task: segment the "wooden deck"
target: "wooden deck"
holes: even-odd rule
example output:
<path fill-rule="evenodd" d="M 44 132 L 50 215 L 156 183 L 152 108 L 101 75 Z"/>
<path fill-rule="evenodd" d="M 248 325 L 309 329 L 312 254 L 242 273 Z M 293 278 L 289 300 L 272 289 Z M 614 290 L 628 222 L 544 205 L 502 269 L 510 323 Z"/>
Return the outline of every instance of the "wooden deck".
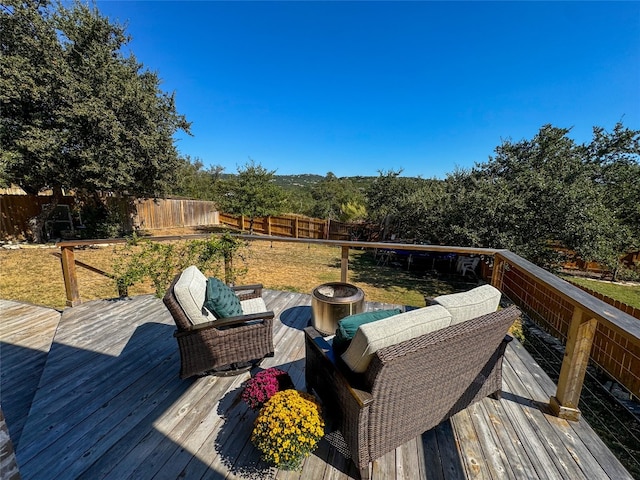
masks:
<path fill-rule="evenodd" d="M 64 311 L 62 315 L 50 309 L 0 300 L 2 375 L 1 402 L 23 479 L 104 478 L 175 479 L 228 478 L 337 479 L 358 478 L 354 465 L 345 457 L 339 434 L 331 431 L 305 462 L 301 472 L 278 471 L 263 464 L 249 439 L 255 414 L 239 400 L 240 387 L 249 374 L 232 377 L 206 377 L 182 380 L 178 378 L 179 358 L 172 319 L 160 300 L 149 295 L 125 299 L 93 301 Z M 628 479 L 632 478 L 584 420 L 572 424 L 548 414 L 548 400 L 556 387 L 517 341 L 511 342 L 506 355 L 503 400 L 486 399 L 378 460 L 373 467 L 373 479 L 460 479 L 464 478 L 511 479 Z M 262 367 L 277 366 L 289 371 L 298 389 L 304 389 L 304 359 L 303 330 L 311 316 L 309 295 L 267 290 L 264 298 L 277 317 L 274 333 L 276 355 L 263 361 Z"/>

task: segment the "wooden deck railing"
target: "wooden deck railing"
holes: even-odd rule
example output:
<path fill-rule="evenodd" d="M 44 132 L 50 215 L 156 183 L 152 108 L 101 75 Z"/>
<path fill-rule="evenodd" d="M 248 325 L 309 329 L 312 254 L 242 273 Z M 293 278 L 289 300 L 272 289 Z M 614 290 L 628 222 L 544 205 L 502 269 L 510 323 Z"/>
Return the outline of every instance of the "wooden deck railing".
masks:
<path fill-rule="evenodd" d="M 237 235 L 245 240 L 329 245 L 341 248 L 341 269 L 340 280 L 346 282 L 348 278 L 348 261 L 350 248 L 360 248 L 484 255 L 493 257 L 494 264 L 490 277 L 492 283 L 536 321 L 567 343 L 556 394 L 549 399 L 552 410 L 559 417 L 576 421 L 580 414 L 578 406 L 586 369 L 590 358 L 600 366 L 635 396 L 640 396 L 640 321 L 517 255 L 506 250 L 448 246 L 311 239 L 284 238 L 273 236 Z M 74 246 L 110 243 L 124 243 L 125 239 L 110 239 L 61 242 L 57 244 L 61 250 L 61 259 L 68 306 L 74 306 L 81 302 L 75 270 Z M 205 234 L 165 237 L 153 237 L 154 241 L 183 240 L 209 237 Z"/>

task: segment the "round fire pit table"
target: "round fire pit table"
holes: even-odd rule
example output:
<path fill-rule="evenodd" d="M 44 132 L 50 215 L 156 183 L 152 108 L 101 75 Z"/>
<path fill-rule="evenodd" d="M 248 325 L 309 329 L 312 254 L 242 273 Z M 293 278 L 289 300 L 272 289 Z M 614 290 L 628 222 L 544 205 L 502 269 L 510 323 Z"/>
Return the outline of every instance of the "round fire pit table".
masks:
<path fill-rule="evenodd" d="M 320 332 L 325 335 L 330 335 L 334 334 L 337 327 L 338 321 L 345 317 L 354 314 L 364 312 L 364 292 L 356 286 L 348 283 L 340 282 L 330 282 L 315 287 L 312 292 L 312 318 L 313 326 Z"/>

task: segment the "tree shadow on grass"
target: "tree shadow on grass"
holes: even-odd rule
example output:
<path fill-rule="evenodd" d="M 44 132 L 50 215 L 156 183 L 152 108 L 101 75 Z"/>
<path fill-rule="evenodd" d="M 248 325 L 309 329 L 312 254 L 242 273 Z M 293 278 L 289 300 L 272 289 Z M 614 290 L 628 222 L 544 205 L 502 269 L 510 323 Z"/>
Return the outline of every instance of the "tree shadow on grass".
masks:
<path fill-rule="evenodd" d="M 425 297 L 434 297 L 440 295 L 465 291 L 478 285 L 477 281 L 461 277 L 451 271 L 451 261 L 444 257 L 423 258 L 421 263 L 414 262 L 409 269 L 406 262 L 399 262 L 386 264 L 379 264 L 374 255 L 373 251 L 354 251 L 350 255 L 349 270 L 350 280 L 356 283 L 368 284 L 385 289 L 397 288 L 418 291 Z M 335 264 L 331 267 L 340 268 L 340 260 L 336 259 Z"/>

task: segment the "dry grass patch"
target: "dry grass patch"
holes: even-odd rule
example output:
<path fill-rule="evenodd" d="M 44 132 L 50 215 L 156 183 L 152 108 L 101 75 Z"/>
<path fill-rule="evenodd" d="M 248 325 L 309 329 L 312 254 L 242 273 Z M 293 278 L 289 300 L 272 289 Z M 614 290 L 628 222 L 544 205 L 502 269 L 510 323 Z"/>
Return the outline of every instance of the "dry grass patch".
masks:
<path fill-rule="evenodd" d="M 237 278 L 237 283 L 261 283 L 267 288 L 308 294 L 317 284 L 340 280 L 340 251 L 338 247 L 284 242 L 253 241 L 245 251 L 244 262 L 236 258 L 235 266 L 239 268 L 246 267 L 246 273 Z M 0 283 L 0 298 L 21 301 L 63 309 L 66 302 L 60 259 L 52 254 L 59 253 L 59 249 L 45 248 L 24 248 L 17 250 L 0 250 L 0 260 L 3 274 Z M 452 292 L 451 285 L 392 267 L 376 266 L 372 256 L 363 250 L 351 250 L 349 280 L 364 290 L 367 300 L 424 307 L 424 296 Z M 81 298 L 87 300 L 117 297 L 114 280 L 78 266 L 76 270 Z M 112 272 L 116 251 L 123 247 L 111 245 L 91 248 L 76 248 L 75 253 L 76 260 L 107 272 Z M 132 286 L 129 291 L 130 295 L 154 293 L 150 284 Z"/>

